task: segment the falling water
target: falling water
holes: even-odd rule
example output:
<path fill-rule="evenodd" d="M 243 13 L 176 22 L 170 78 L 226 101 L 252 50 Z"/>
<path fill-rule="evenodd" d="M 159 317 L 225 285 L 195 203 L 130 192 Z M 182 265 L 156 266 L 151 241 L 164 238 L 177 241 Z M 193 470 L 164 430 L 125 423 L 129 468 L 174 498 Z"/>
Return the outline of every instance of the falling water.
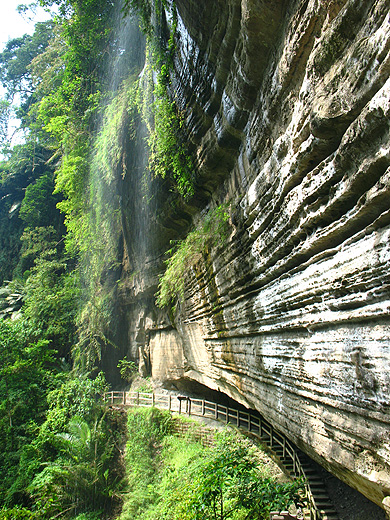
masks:
<path fill-rule="evenodd" d="M 104 355 L 104 345 L 116 343 L 118 336 L 125 333 L 120 327 L 117 305 L 117 294 L 123 266 L 129 271 L 137 272 L 141 265 L 134 265 L 134 258 L 141 258 L 145 262 L 150 250 L 148 215 L 149 185 L 146 171 L 147 157 L 145 146 L 145 129 L 136 110 L 136 83 L 145 63 L 145 39 L 138 27 L 138 21 L 131 16 L 123 17 L 121 2 L 116 2 L 112 20 L 113 35 L 109 51 L 108 70 L 102 71 L 102 81 L 106 86 L 102 96 L 103 104 L 96 122 L 96 136 L 90 161 L 88 224 L 86 232 L 88 236 L 87 246 L 83 256 L 82 269 L 86 292 L 86 301 L 82 315 L 81 336 L 84 362 L 89 368 Z M 124 355 L 117 349 L 104 358 L 105 372 L 116 371 L 117 360 Z"/>

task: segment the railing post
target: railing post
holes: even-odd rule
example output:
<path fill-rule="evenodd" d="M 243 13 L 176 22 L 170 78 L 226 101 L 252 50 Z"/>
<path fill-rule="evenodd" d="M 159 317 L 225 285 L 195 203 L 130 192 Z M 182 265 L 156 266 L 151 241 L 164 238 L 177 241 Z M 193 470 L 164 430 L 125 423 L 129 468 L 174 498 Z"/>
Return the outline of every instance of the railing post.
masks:
<path fill-rule="evenodd" d="M 225 423 L 228 424 L 229 416 L 229 409 L 228 407 L 224 408 L 226 409 L 226 414 Z"/>
<path fill-rule="evenodd" d="M 181 399 L 179 399 L 179 409 L 178 413 L 181 414 Z"/>
<path fill-rule="evenodd" d="M 296 452 L 297 451 L 293 450 L 293 473 L 296 473 Z"/>
<path fill-rule="evenodd" d="M 170 393 L 169 395 L 168 404 L 168 410 L 171 411 L 172 398 Z"/>
<path fill-rule="evenodd" d="M 259 420 L 259 436 L 262 437 L 262 418 L 260 415 Z"/>
<path fill-rule="evenodd" d="M 250 432 L 252 427 L 251 420 L 251 415 L 252 414 L 248 413 L 248 431 Z"/>
<path fill-rule="evenodd" d="M 205 400 L 202 400 L 202 416 L 206 415 L 205 414 Z"/>
<path fill-rule="evenodd" d="M 188 405 L 188 414 L 190 417 L 191 413 L 191 400 L 189 397 L 187 401 Z"/>
<path fill-rule="evenodd" d="M 240 413 L 241 412 L 237 411 L 237 427 L 240 428 Z"/>
<path fill-rule="evenodd" d="M 284 459 L 286 455 L 286 438 L 287 437 L 283 436 L 283 448 L 282 455 Z"/>
<path fill-rule="evenodd" d="M 125 393 L 123 390 L 122 403 L 124 406 L 125 404 Z"/>
<path fill-rule="evenodd" d="M 139 406 L 139 392 L 137 392 L 137 396 L 136 405 Z"/>
<path fill-rule="evenodd" d="M 273 445 L 273 427 L 274 426 L 270 425 L 270 445 L 271 449 Z"/>
<path fill-rule="evenodd" d="M 219 419 L 218 418 L 218 406 L 216 402 L 215 404 L 215 420 Z"/>
<path fill-rule="evenodd" d="M 155 403 L 155 394 L 153 391 L 152 396 L 152 407 L 154 407 Z"/>

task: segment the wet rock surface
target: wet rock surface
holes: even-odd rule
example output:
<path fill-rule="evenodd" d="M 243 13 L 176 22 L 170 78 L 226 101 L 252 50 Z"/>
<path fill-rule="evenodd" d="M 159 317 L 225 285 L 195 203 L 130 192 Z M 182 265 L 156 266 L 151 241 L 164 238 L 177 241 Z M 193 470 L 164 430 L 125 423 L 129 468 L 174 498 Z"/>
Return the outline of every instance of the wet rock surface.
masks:
<path fill-rule="evenodd" d="M 217 1 L 177 0 L 179 37 L 173 86 L 185 118 L 189 141 L 197 161 L 199 189 L 182 214 L 176 209 L 158 220 L 158 245 L 134 276 L 124 274 L 121 298 L 128 330 L 125 349 L 134 357 L 140 355 L 152 376 L 168 385 L 193 380 L 259 411 L 321 465 L 384 509 L 383 499 L 390 494 L 390 295 L 390 140 L 390 17 L 388 0 Z M 231 201 L 230 235 L 225 244 L 208 250 L 187 273 L 185 299 L 174 314 L 156 309 L 153 297 L 163 265 L 163 253 L 172 237 L 181 238 L 204 205 Z M 136 263 L 130 251 L 128 264 Z"/>

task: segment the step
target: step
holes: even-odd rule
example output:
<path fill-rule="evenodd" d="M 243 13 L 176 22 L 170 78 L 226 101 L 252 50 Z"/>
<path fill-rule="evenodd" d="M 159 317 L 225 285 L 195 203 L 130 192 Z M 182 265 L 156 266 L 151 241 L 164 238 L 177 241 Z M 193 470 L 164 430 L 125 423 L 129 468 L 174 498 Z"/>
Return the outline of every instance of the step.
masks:
<path fill-rule="evenodd" d="M 324 492 L 318 491 L 319 492 L 314 492 L 313 495 L 316 501 L 322 501 L 320 500 L 326 501 L 330 503 L 329 495 L 328 494 Z"/>
<path fill-rule="evenodd" d="M 322 479 L 317 475 L 311 475 L 307 476 L 307 481 L 308 481 L 310 485 L 318 486 L 321 485 L 321 487 L 324 487 L 324 483 Z"/>
<path fill-rule="evenodd" d="M 313 496 L 316 507 L 320 510 L 324 510 L 330 512 L 335 512 L 334 506 L 328 497 L 319 498 L 314 492 Z"/>
<path fill-rule="evenodd" d="M 316 475 L 317 473 L 316 469 L 312 468 L 314 467 L 306 466 L 302 466 L 302 468 L 305 474 Z"/>
<path fill-rule="evenodd" d="M 313 490 L 313 492 L 321 493 L 322 492 L 326 493 L 324 483 L 321 481 L 312 481 L 308 480 L 309 487 Z"/>

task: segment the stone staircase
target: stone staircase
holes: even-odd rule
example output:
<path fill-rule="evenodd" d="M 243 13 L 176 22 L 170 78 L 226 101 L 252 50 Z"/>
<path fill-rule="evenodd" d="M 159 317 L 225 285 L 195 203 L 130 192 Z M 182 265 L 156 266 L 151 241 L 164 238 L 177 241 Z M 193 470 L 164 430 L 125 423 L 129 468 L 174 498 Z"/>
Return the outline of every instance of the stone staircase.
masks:
<path fill-rule="evenodd" d="M 307 480 L 309 492 L 312 496 L 307 498 L 311 499 L 318 511 L 315 513 L 312 511 L 304 510 L 304 520 L 339 520 L 339 517 L 328 495 L 324 482 L 315 467 L 313 462 L 302 452 L 297 448 L 297 454 L 300 461 L 300 465 L 303 470 L 305 479 Z M 262 437 L 261 441 L 266 443 L 268 448 L 273 454 L 275 459 L 282 467 L 284 471 L 292 477 L 298 477 L 297 471 L 294 469 L 294 465 L 290 458 L 283 456 L 283 449 L 278 445 L 270 446 L 267 438 Z M 271 517 L 272 520 L 279 520 L 279 517 Z M 300 518 L 293 516 L 291 518 Z"/>

